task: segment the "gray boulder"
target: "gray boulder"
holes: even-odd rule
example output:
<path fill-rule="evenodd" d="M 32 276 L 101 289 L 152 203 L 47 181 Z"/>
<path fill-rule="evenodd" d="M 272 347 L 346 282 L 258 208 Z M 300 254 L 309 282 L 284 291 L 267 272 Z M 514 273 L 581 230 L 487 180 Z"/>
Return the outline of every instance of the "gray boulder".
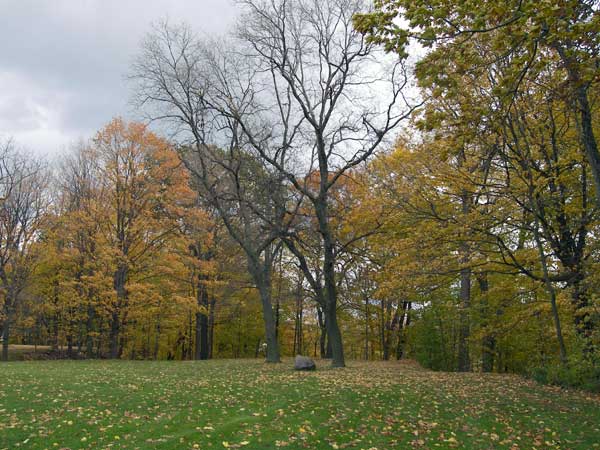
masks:
<path fill-rule="evenodd" d="M 311 358 L 299 355 L 298 354 L 295 358 L 294 367 L 295 370 L 307 371 L 316 370 L 316 364 Z"/>

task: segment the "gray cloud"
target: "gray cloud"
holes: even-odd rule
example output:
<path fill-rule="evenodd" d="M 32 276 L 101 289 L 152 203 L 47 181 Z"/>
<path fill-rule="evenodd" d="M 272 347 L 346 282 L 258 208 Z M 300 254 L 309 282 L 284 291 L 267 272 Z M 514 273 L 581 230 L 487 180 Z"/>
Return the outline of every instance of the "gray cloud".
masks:
<path fill-rule="evenodd" d="M 21 145 L 40 153 L 53 154 L 80 138 L 89 137 L 114 116 L 136 117 L 128 104 L 129 94 L 125 76 L 144 36 L 150 29 L 151 23 L 166 18 L 174 22 L 184 21 L 200 32 L 211 34 L 224 32 L 235 19 L 235 6 L 227 0 L 4 0 L 0 4 L 0 135 L 11 136 Z"/>

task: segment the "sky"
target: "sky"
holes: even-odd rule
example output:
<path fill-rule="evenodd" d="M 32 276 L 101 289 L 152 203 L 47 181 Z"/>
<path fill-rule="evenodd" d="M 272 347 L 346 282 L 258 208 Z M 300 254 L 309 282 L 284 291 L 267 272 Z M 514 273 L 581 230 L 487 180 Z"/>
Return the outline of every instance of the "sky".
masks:
<path fill-rule="evenodd" d="M 141 40 L 155 22 L 166 19 L 173 23 L 186 22 L 199 32 L 210 35 L 224 33 L 235 21 L 235 5 L 229 0 L 0 0 L 0 139 L 12 138 L 18 146 L 42 155 L 58 155 L 78 140 L 90 138 L 113 117 L 118 116 L 133 120 L 140 117 L 130 104 L 131 87 L 125 79 L 132 61 L 138 52 Z"/>

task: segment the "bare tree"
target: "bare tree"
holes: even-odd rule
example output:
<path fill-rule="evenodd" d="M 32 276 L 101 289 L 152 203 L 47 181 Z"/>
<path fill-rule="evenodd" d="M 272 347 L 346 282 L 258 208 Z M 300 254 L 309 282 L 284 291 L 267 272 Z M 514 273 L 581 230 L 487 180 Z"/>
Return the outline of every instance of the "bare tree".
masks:
<path fill-rule="evenodd" d="M 266 362 L 280 362 L 280 357 L 276 318 L 272 300 L 272 278 L 274 262 L 282 244 L 278 239 L 280 227 L 284 227 L 286 211 L 282 206 L 285 202 L 277 197 L 284 198 L 284 186 L 278 177 L 266 171 L 260 160 L 241 151 L 233 145 L 227 150 L 201 146 L 181 151 L 184 162 L 193 175 L 196 189 L 216 211 L 229 234 L 245 253 L 249 272 L 259 292 L 261 300 L 267 347 Z"/>
<path fill-rule="evenodd" d="M 2 360 L 8 360 L 8 347 L 11 327 L 18 304 L 30 278 L 36 256 L 31 250 L 32 245 L 39 236 L 39 232 L 47 202 L 46 190 L 47 184 L 47 175 L 41 163 L 30 156 L 19 154 L 11 141 L 7 141 L 0 148 L 0 299 L 0 320 L 2 324 Z"/>
<path fill-rule="evenodd" d="M 191 137 L 197 155 L 205 161 L 212 145 L 233 149 L 261 160 L 264 172 L 274 174 L 294 192 L 293 201 L 286 199 L 278 207 L 280 212 L 286 208 L 293 214 L 302 199 L 309 205 L 315 217 L 322 248 L 322 280 L 317 278 L 307 263 L 295 234 L 280 222 L 268 220 L 255 208 L 251 208 L 269 230 L 274 243 L 278 235 L 296 257 L 325 314 L 334 366 L 344 366 L 343 344 L 337 320 L 336 262 L 340 249 L 330 223 L 330 192 L 348 171 L 366 161 L 384 141 L 387 135 L 417 108 L 403 95 L 409 79 L 405 66 L 398 60 L 390 60 L 352 28 L 352 16 L 365 8 L 365 2 L 358 0 L 287 0 L 256 1 L 240 1 L 245 12 L 238 25 L 236 38 L 224 43 L 202 42 L 186 26 L 172 27 L 163 24 L 144 44 L 143 51 L 133 71 L 133 78 L 138 82 L 138 101 L 150 114 L 150 118 L 168 120 L 175 125 L 175 131 Z M 273 205 L 279 201 L 267 192 Z"/>
<path fill-rule="evenodd" d="M 258 73 L 269 75 L 254 89 L 257 93 L 268 88 L 274 101 L 272 106 L 261 100 L 252 111 L 232 109 L 228 111 L 238 122 L 256 151 L 288 180 L 310 203 L 317 221 L 323 250 L 322 270 L 323 278 L 322 284 L 315 279 L 290 239 L 286 239 L 289 248 L 298 258 L 308 281 L 316 292 L 326 317 L 327 334 L 331 343 L 333 366 L 344 366 L 343 345 L 337 319 L 336 261 L 341 248 L 332 229 L 330 218 L 331 192 L 348 171 L 366 161 L 384 141 L 389 132 L 410 116 L 416 106 L 403 95 L 409 79 L 405 66 L 398 60 L 392 61 L 371 45 L 352 27 L 352 16 L 366 9 L 367 3 L 360 0 L 268 0 L 245 0 L 240 2 L 246 12 L 240 21 L 238 33 L 248 57 Z M 252 127 L 257 112 L 281 111 L 272 127 Z M 283 136 L 292 136 L 281 146 L 265 145 L 265 141 L 274 134 L 272 128 L 279 129 Z M 289 161 L 294 161 L 293 170 L 289 169 Z"/>
<path fill-rule="evenodd" d="M 228 87 L 221 77 L 228 77 L 226 71 L 233 70 L 230 58 L 218 67 L 211 67 L 211 60 L 217 53 L 210 53 L 186 26 L 172 27 L 163 22 L 143 42 L 142 52 L 133 68 L 132 78 L 137 82 L 137 101 L 148 113 L 151 120 L 160 120 L 172 126 L 180 143 L 179 151 L 182 160 L 193 176 L 193 186 L 222 222 L 231 236 L 245 253 L 249 272 L 260 294 L 265 328 L 268 362 L 280 362 L 275 315 L 272 304 L 272 270 L 275 256 L 282 245 L 278 238 L 285 219 L 285 189 L 281 176 L 256 155 L 244 141 L 244 135 L 235 118 L 225 114 L 211 102 L 215 102 L 221 89 Z M 231 56 L 221 53 L 225 57 Z"/>

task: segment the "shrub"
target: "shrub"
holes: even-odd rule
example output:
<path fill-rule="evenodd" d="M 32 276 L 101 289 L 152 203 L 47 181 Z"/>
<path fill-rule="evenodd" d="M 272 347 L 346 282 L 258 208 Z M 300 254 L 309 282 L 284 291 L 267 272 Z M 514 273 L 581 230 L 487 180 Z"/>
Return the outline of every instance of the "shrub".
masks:
<path fill-rule="evenodd" d="M 549 384 L 564 387 L 569 387 L 581 389 L 593 392 L 600 392 L 600 366 L 596 361 L 588 359 L 577 359 L 569 361 L 566 365 L 554 365 L 543 367 L 537 367 L 531 370 L 530 375 L 532 379 L 542 384 Z"/>

